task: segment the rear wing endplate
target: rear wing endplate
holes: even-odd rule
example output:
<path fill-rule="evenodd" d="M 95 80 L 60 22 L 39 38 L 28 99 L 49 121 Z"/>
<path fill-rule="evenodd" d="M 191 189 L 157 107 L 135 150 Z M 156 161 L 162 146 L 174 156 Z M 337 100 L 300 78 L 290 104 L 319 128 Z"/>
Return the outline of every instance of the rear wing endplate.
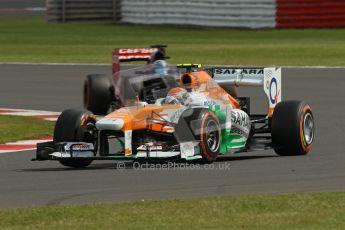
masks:
<path fill-rule="evenodd" d="M 272 116 L 276 104 L 282 100 L 281 83 L 281 68 L 239 68 L 219 67 L 215 67 L 207 70 L 213 78 L 220 86 L 224 85 L 247 86 L 262 86 L 267 97 L 269 106 L 267 114 L 268 116 Z"/>

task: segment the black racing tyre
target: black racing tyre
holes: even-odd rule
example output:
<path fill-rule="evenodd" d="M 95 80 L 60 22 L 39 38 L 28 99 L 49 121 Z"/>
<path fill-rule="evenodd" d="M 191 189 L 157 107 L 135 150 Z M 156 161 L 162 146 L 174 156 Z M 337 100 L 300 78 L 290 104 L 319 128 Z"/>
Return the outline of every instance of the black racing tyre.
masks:
<path fill-rule="evenodd" d="M 84 108 L 98 115 L 105 115 L 109 109 L 111 102 L 112 97 L 111 92 L 111 87 L 112 85 L 109 77 L 99 74 L 93 74 L 91 75 L 87 75 L 86 79 L 84 83 L 84 89 L 83 96 Z"/>
<path fill-rule="evenodd" d="M 93 143 L 97 147 L 97 131 L 95 127 L 96 119 L 92 113 L 88 111 L 82 111 L 73 109 L 69 109 L 62 112 L 57 121 L 55 126 L 54 133 L 54 138 L 53 138 L 55 142 L 72 142 L 77 141 Z M 62 165 L 75 168 L 82 168 L 87 166 L 91 164 L 92 160 L 75 160 L 68 159 L 64 160 L 59 161 Z"/>
<path fill-rule="evenodd" d="M 309 105 L 304 102 L 300 101 L 284 101 L 277 104 L 274 110 L 271 122 L 271 132 L 273 148 L 278 155 L 285 156 L 304 155 L 308 153 L 311 149 L 314 137 L 314 119 L 312 111 Z"/>
<path fill-rule="evenodd" d="M 175 130 L 175 136 L 178 142 L 191 141 L 196 140 L 200 141 L 200 151 L 202 158 L 202 163 L 210 163 L 214 162 L 217 158 L 220 150 L 221 140 L 221 131 L 218 119 L 215 114 L 211 111 L 207 109 L 201 108 L 193 108 L 185 111 L 181 116 Z"/>

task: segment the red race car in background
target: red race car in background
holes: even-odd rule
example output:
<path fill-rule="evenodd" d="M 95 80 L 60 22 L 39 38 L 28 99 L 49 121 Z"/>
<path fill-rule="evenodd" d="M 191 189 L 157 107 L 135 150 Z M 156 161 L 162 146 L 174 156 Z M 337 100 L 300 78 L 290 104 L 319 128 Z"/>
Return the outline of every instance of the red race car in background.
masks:
<path fill-rule="evenodd" d="M 170 65 L 166 61 L 169 57 L 166 56 L 166 45 L 153 45 L 148 48 L 118 48 L 113 50 L 112 77 L 100 74 L 91 74 L 87 76 L 84 85 L 83 96 L 84 100 L 84 108 L 97 115 L 104 115 L 122 107 L 133 105 L 138 100 L 144 100 L 148 103 L 155 103 L 154 98 L 147 94 L 153 94 L 157 95 L 158 90 L 162 92 L 161 97 L 165 97 L 167 90 L 173 83 L 179 81 L 179 77 L 186 69 L 180 68 L 176 70 L 176 66 Z M 144 69 L 138 65 L 137 67 L 133 66 L 120 69 L 120 62 L 132 62 L 134 61 L 146 61 L 147 63 Z M 233 97 L 238 97 L 237 87 L 233 85 L 223 84 L 220 86 Z M 146 79 L 138 78 L 138 75 L 141 75 Z"/>
<path fill-rule="evenodd" d="M 95 114 L 104 115 L 111 111 L 127 105 L 138 96 L 142 96 L 143 92 L 142 93 L 143 88 L 150 84 L 156 84 L 156 87 L 164 87 L 164 81 L 160 80 L 163 76 L 170 75 L 177 79 L 179 74 L 175 72 L 169 72 L 169 67 L 166 61 L 168 58 L 166 55 L 166 45 L 153 45 L 148 48 L 117 48 L 113 50 L 112 57 L 112 77 L 101 74 L 91 74 L 87 75 L 84 85 L 83 96 L 84 107 Z M 132 62 L 134 61 L 147 61 L 147 68 L 142 74 L 147 74 L 154 73 L 151 80 L 147 79 L 146 83 L 147 85 L 138 85 L 135 87 L 131 87 L 137 92 L 128 92 L 128 84 L 136 84 L 130 81 L 131 77 L 138 74 L 135 68 L 129 68 L 120 71 L 120 62 Z M 142 69 L 137 71 L 143 71 Z"/>

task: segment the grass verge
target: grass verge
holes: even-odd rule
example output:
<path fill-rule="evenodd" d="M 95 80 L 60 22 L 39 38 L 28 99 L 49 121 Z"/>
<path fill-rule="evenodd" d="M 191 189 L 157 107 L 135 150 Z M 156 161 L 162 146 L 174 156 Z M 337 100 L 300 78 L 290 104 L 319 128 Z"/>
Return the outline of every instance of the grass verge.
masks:
<path fill-rule="evenodd" d="M 99 24 L 76 23 L 60 24 L 50 24 L 42 17 L 19 17 L 1 16 L 0 21 L 0 62 L 26 62 L 45 63 L 49 62 L 68 63 L 111 63 L 111 49 L 117 47 L 145 47 L 151 44 L 164 43 L 169 45 L 168 53 L 172 57 L 171 62 L 176 63 L 186 63 L 190 62 L 208 64 L 247 65 L 270 65 L 285 66 L 289 65 L 300 66 L 306 65 L 311 66 L 319 65 L 330 66 L 345 66 L 345 61 L 343 57 L 345 52 L 345 29 L 263 30 L 241 30 L 222 28 L 194 28 L 170 26 L 149 26 L 105 23 Z"/>
<path fill-rule="evenodd" d="M 344 213 L 345 209 L 345 193 L 307 193 L 305 194 L 276 195 L 235 196 L 227 197 L 216 197 L 185 199 L 157 201 L 142 201 L 114 204 L 101 204 L 74 206 L 57 206 L 8 210 L 0 210 L 1 229 L 74 229 L 314 229 L 345 229 Z"/>
<path fill-rule="evenodd" d="M 24 140 L 38 138 L 52 135 L 54 127 L 55 122 L 45 120 L 37 118 L 30 117 L 16 116 L 0 115 L 0 144 L 12 141 L 20 140 Z"/>

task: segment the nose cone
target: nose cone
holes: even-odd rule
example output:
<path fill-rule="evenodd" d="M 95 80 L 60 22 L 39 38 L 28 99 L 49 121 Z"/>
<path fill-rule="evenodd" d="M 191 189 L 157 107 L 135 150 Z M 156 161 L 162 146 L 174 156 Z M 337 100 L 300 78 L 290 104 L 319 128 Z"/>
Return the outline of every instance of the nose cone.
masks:
<path fill-rule="evenodd" d="M 99 130 L 120 130 L 122 129 L 124 125 L 124 121 L 121 119 L 117 119 L 113 120 L 108 118 L 104 118 L 100 120 L 96 123 L 96 128 Z"/>

